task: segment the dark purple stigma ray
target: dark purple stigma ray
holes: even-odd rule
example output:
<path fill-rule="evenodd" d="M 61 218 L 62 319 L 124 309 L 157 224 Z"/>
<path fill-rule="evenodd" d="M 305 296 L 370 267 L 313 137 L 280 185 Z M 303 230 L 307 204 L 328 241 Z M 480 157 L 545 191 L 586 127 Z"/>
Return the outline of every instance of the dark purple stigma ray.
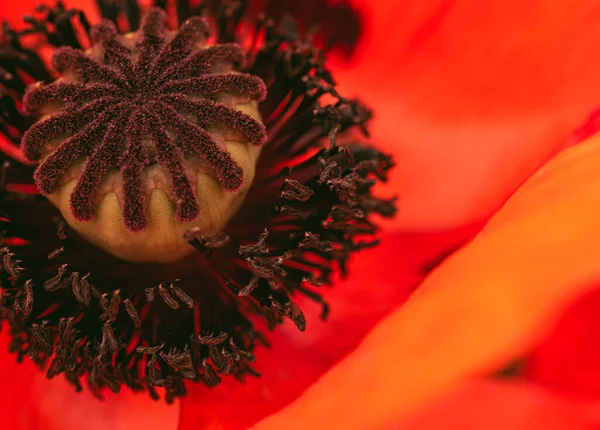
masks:
<path fill-rule="evenodd" d="M 102 46 L 104 52 L 103 59 L 105 64 L 116 67 L 124 76 L 129 83 L 135 85 L 137 80 L 133 65 L 131 61 L 131 50 L 122 45 L 116 38 L 118 34 L 117 30 L 112 22 L 104 20 L 93 28 L 91 35 L 93 42 Z"/>
<path fill-rule="evenodd" d="M 138 51 L 138 59 L 135 68 L 136 75 L 148 77 L 149 67 L 152 61 L 158 54 L 165 41 L 164 36 L 166 29 L 166 14 L 162 9 L 152 8 L 144 17 L 141 27 L 141 36 L 136 43 Z"/>
<path fill-rule="evenodd" d="M 53 104 L 80 104 L 92 100 L 97 100 L 107 96 L 117 98 L 120 94 L 120 90 L 117 86 L 110 84 L 89 84 L 57 82 L 51 85 L 39 87 L 34 91 L 29 91 L 24 95 L 23 102 L 30 114 L 38 113 L 40 109 Z"/>
<path fill-rule="evenodd" d="M 190 96 L 199 96 L 205 98 L 213 98 L 219 93 L 234 93 L 238 92 L 249 98 L 259 102 L 263 101 L 266 96 L 267 89 L 263 81 L 259 77 L 244 73 L 239 74 L 215 75 L 208 75 L 182 80 L 168 82 L 159 89 L 161 93 L 185 93 Z"/>
<path fill-rule="evenodd" d="M 186 222 L 191 221 L 197 218 L 200 212 L 200 208 L 194 193 L 194 189 L 190 182 L 184 162 L 184 155 L 180 148 L 176 146 L 174 142 L 164 128 L 159 116 L 148 112 L 147 117 L 150 123 L 150 133 L 155 143 L 158 162 L 165 166 L 170 175 L 171 181 L 171 189 L 176 207 L 176 218 L 180 221 Z"/>
<path fill-rule="evenodd" d="M 40 191 L 46 195 L 55 193 L 59 179 L 74 162 L 88 158 L 71 199 L 71 210 L 77 219 L 87 221 L 93 217 L 95 197 L 104 178 L 111 169 L 120 169 L 123 179 L 123 222 L 130 231 L 141 231 L 147 227 L 147 197 L 144 170 L 153 160 L 149 158 L 145 142 L 151 141 L 159 164 L 164 166 L 172 188 L 171 198 L 176 207 L 177 220 L 190 221 L 200 216 L 200 209 L 185 164 L 185 157 L 197 156 L 211 168 L 224 188 L 229 191 L 239 190 L 244 180 L 243 170 L 220 143 L 204 128 L 218 126 L 226 130 L 220 137 L 239 136 L 254 144 L 263 144 L 266 139 L 266 128 L 255 119 L 231 106 L 211 100 L 221 93 L 232 96 L 240 103 L 265 100 L 267 88 L 261 79 L 246 73 L 214 73 L 214 66 L 221 64 L 242 64 L 243 54 L 238 45 L 229 45 L 205 47 L 208 35 L 208 23 L 202 18 L 193 18 L 185 22 L 177 33 L 167 42 L 166 15 L 161 9 L 152 9 L 144 16 L 135 52 L 123 44 L 113 23 L 105 21 L 92 29 L 91 40 L 101 48 L 101 59 L 97 60 L 76 49 L 66 47 L 56 50 L 52 63 L 59 72 L 71 74 L 78 82 L 57 82 L 30 90 L 24 99 L 25 107 L 32 112 L 42 111 L 45 107 L 62 109 L 31 127 L 22 139 L 23 153 L 32 161 L 38 160 L 44 147 L 54 139 L 67 138 L 36 170 L 35 179 Z M 170 71 L 176 71 L 177 81 L 164 76 Z M 182 116 L 192 114 L 196 119 L 191 121 Z M 117 128 L 123 139 L 114 134 Z"/>
<path fill-rule="evenodd" d="M 46 195 L 51 194 L 55 192 L 60 178 L 74 162 L 81 158 L 90 156 L 98 140 L 98 137 L 103 135 L 107 126 L 114 117 L 120 114 L 126 113 L 131 104 L 126 102 L 117 104 L 104 112 L 80 131 L 63 142 L 56 149 L 36 170 L 34 176 L 35 183 L 40 191 Z"/>
<path fill-rule="evenodd" d="M 54 69 L 63 74 L 67 72 L 73 72 L 76 78 L 84 83 L 102 82 L 105 83 L 115 84 L 123 88 L 129 89 L 130 85 L 125 76 L 121 74 L 117 71 L 105 65 L 99 63 L 85 54 L 85 52 L 69 47 L 60 47 L 54 54 L 51 61 Z"/>
<path fill-rule="evenodd" d="M 40 156 L 40 151 L 45 144 L 65 134 L 74 134 L 94 120 L 98 112 L 101 112 L 112 104 L 120 102 L 117 98 L 109 97 L 104 97 L 83 106 L 78 106 L 75 104 L 69 104 L 61 111 L 51 116 L 44 120 L 34 124 L 24 135 L 21 144 L 25 157 L 33 161 L 37 161 Z"/>
<path fill-rule="evenodd" d="M 123 180 L 123 218 L 125 227 L 133 232 L 141 231 L 148 227 L 148 217 L 146 211 L 146 195 L 144 191 L 143 176 L 143 169 L 148 165 L 150 161 L 143 141 L 144 137 L 144 131 L 148 129 L 147 118 L 142 114 L 143 110 L 137 110 L 131 115 L 126 133 L 127 143 L 127 149 L 123 156 L 122 174 Z"/>
<path fill-rule="evenodd" d="M 152 63 L 149 75 L 153 80 L 162 74 L 163 70 L 170 65 L 176 64 L 186 58 L 192 53 L 194 46 L 202 42 L 205 42 L 209 35 L 209 28 L 208 24 L 203 18 L 197 17 L 193 17 L 183 23 L 179 31 L 171 41 L 161 51 L 154 62 Z"/>
<path fill-rule="evenodd" d="M 207 47 L 206 49 L 194 53 L 186 59 L 167 68 L 162 75 L 158 78 L 158 82 L 162 83 L 168 80 L 182 79 L 191 76 L 208 74 L 215 65 L 225 62 L 231 63 L 233 67 L 238 68 L 242 66 L 244 61 L 244 54 L 240 46 L 236 44 L 224 44 Z"/>
<path fill-rule="evenodd" d="M 107 131 L 102 141 L 101 145 L 96 148 L 94 152 L 85 164 L 84 169 L 72 194 L 70 199 L 71 209 L 75 218 L 81 221 L 88 221 L 92 220 L 95 210 L 93 197 L 103 178 L 106 176 L 110 169 L 118 168 L 122 163 L 123 153 L 125 149 L 125 138 L 124 134 L 128 124 L 117 118 L 112 121 L 107 127 Z"/>
<path fill-rule="evenodd" d="M 163 95 L 159 97 L 159 101 L 166 103 L 172 106 L 179 112 L 190 114 L 198 116 L 202 126 L 206 126 L 222 124 L 239 132 L 249 141 L 257 145 L 264 143 L 267 137 L 266 128 L 249 115 L 242 112 L 219 103 L 214 102 L 206 99 L 192 100 L 180 93 L 176 94 Z"/>
<path fill-rule="evenodd" d="M 184 155 L 199 155 L 212 169 L 225 189 L 231 191 L 237 191 L 243 184 L 243 171 L 240 166 L 236 163 L 228 152 L 219 148 L 211 135 L 200 127 L 191 123 L 179 115 L 177 111 L 172 107 L 164 103 L 158 102 L 154 102 L 153 107 L 159 115 L 163 127 L 179 137 Z"/>

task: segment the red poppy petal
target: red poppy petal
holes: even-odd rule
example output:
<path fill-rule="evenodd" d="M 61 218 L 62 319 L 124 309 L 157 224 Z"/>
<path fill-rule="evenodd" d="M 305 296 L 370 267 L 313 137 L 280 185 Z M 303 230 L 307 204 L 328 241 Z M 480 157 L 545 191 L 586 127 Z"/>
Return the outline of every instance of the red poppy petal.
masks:
<path fill-rule="evenodd" d="M 600 399 L 600 289 L 596 289 L 584 297 L 569 309 L 549 335 L 533 352 L 526 362 L 525 374 L 532 380 L 559 390 Z"/>
<path fill-rule="evenodd" d="M 17 364 L 15 355 L 8 353 L 9 334 L 5 327 L 0 337 L 0 428 L 10 430 L 78 430 L 82 428 L 89 430 L 130 430 L 134 429 L 157 430 L 176 430 L 179 417 L 179 405 L 168 406 L 164 402 L 156 403 L 146 393 L 134 394 L 125 389 L 118 395 L 105 393 L 105 401 L 100 402 L 86 389 L 80 393 L 76 393 L 74 388 L 61 375 L 49 381 L 27 357 L 21 364 Z"/>
<path fill-rule="evenodd" d="M 411 1 L 383 0 L 354 0 L 363 10 L 365 21 L 365 37 L 355 64 L 333 63 L 342 92 L 358 95 L 376 110 L 372 129 L 374 141 L 396 154 L 397 168 L 393 173 L 390 187 L 401 195 L 401 211 L 396 221 L 400 226 L 422 229 L 459 225 L 487 217 L 501 205 L 520 184 L 556 151 L 574 128 L 583 122 L 600 101 L 600 56 L 594 55 L 600 42 L 600 3 L 594 0 L 535 0 L 531 1 L 513 0 L 433 0 Z"/>
<path fill-rule="evenodd" d="M 8 353 L 9 337 L 6 325 L 4 325 L 0 334 L 0 387 L 0 427 L 15 430 L 42 430 L 43 426 L 38 426 L 38 417 L 35 408 L 28 409 L 31 404 L 30 397 L 30 393 L 34 378 L 37 371 L 33 363 L 28 360 L 21 365 L 17 364 L 15 356 Z"/>
<path fill-rule="evenodd" d="M 287 324 L 267 336 L 272 343 L 271 349 L 260 348 L 257 352 L 257 368 L 263 375 L 260 379 L 250 378 L 243 384 L 226 377 L 219 386 L 209 391 L 204 386 L 188 385 L 188 395 L 183 402 L 181 425 L 180 430 L 195 430 L 199 428 L 233 430 L 242 429 L 280 408 L 298 396 L 303 390 L 356 345 L 364 334 L 384 315 L 405 299 L 407 295 L 419 282 L 432 265 L 454 248 L 472 236 L 478 227 L 458 231 L 435 234 L 385 234 L 379 247 L 362 252 L 350 262 L 348 280 L 337 282 L 332 290 L 323 286 L 324 297 L 331 306 L 331 314 L 325 322 L 319 319 L 320 307 L 306 300 L 300 300 L 301 307 L 305 311 L 308 322 L 307 332 L 299 333 L 296 328 Z"/>
<path fill-rule="evenodd" d="M 578 402 L 556 394 L 540 386 L 522 381 L 505 381 L 477 380 L 464 383 L 427 407 L 408 423 L 399 423 L 393 428 L 407 430 L 527 430 L 535 429 L 554 430 L 591 430 L 600 423 L 600 405 Z"/>
<path fill-rule="evenodd" d="M 259 430 L 321 428 L 327 420 L 334 420 L 345 429 L 377 428 L 406 417 L 438 395 L 468 377 L 492 371 L 530 350 L 552 326 L 562 311 L 596 285 L 600 279 L 600 223 L 600 135 L 562 152 L 528 180 L 490 221 L 476 238 L 443 262 L 420 286 L 407 302 L 373 329 L 359 347 L 325 375 L 292 404 L 258 425 Z"/>

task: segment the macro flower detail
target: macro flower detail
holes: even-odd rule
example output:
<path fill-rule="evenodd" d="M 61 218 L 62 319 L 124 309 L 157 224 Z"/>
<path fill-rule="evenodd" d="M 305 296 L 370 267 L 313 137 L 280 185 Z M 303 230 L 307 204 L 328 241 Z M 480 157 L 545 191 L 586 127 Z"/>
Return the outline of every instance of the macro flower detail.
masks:
<path fill-rule="evenodd" d="M 113 22 L 105 21 L 91 29 L 92 54 L 70 47 L 60 47 L 53 56 L 52 65 L 64 78 L 49 85 L 41 85 L 26 94 L 24 104 L 30 112 L 62 108 L 31 127 L 23 137 L 22 146 L 24 155 L 32 161 L 44 157 L 34 176 L 38 189 L 46 196 L 53 195 L 66 172 L 77 162 L 81 171 L 70 197 L 70 209 L 76 221 L 91 221 L 97 211 L 98 192 L 102 187 L 104 195 L 113 190 L 119 201 L 126 230 L 136 232 L 148 228 L 148 204 L 153 190 L 150 183 L 167 192 L 174 203 L 176 220 L 189 223 L 199 217 L 201 209 L 195 194 L 205 192 L 196 180 L 198 174 L 213 174 L 226 191 L 240 190 L 244 180 L 244 171 L 224 147 L 227 140 L 244 141 L 259 145 L 266 140 L 266 128 L 250 115 L 234 108 L 237 104 L 264 100 L 266 89 L 261 79 L 251 75 L 230 73 L 232 64 L 240 65 L 243 60 L 241 48 L 234 44 L 207 46 L 208 24 L 202 17 L 189 18 L 167 44 L 166 14 L 159 8 L 148 11 L 139 33 L 120 36 Z M 58 144 L 52 144 L 61 134 L 71 136 Z M 226 101 L 218 102 L 214 99 L 224 94 Z M 210 134 L 206 128 L 218 128 Z M 91 57 L 99 50 L 98 59 Z M 145 172 L 146 167 L 158 166 Z"/>
<path fill-rule="evenodd" d="M 200 211 L 189 180 L 185 175 L 184 156 L 197 155 L 214 170 L 219 180 L 228 191 L 240 188 L 244 173 L 231 157 L 203 128 L 186 120 L 178 111 L 198 116 L 203 126 L 219 123 L 243 134 L 245 138 L 256 144 L 263 143 L 266 133 L 264 127 L 248 115 L 210 100 L 220 92 L 240 92 L 245 96 L 261 100 L 265 95 L 264 83 L 251 75 L 208 74 L 218 60 L 241 60 L 242 54 L 237 46 L 216 46 L 191 54 L 194 45 L 202 43 L 207 36 L 207 24 L 201 19 L 192 19 L 185 23 L 178 34 L 163 48 L 166 16 L 159 8 L 148 13 L 142 27 L 142 35 L 137 45 L 139 57 L 135 65 L 129 60 L 133 53 L 118 40 L 115 25 L 108 21 L 94 28 L 93 38 L 103 47 L 105 63 L 118 67 L 117 71 L 92 60 L 81 51 L 68 47 L 61 48 L 54 55 L 53 66 L 62 73 L 72 73 L 84 83 L 69 83 L 61 82 L 37 88 L 26 95 L 25 104 L 31 110 L 57 102 L 66 103 L 65 109 L 30 128 L 23 138 L 24 155 L 34 160 L 38 157 L 42 145 L 63 132 L 73 133 L 36 171 L 36 183 L 43 194 L 52 194 L 56 189 L 58 179 L 75 160 L 83 156 L 91 156 L 71 198 L 72 211 L 79 220 L 90 220 L 93 214 L 92 199 L 99 186 L 99 182 L 110 168 L 122 168 L 124 180 L 124 220 L 127 227 L 135 232 L 148 226 L 143 207 L 142 169 L 149 164 L 158 162 L 165 165 L 171 177 L 174 198 L 177 203 L 176 215 L 180 220 L 189 221 L 197 217 Z M 141 141 L 144 131 L 153 138 L 155 155 L 149 156 Z M 93 144 L 103 132 L 105 137 L 96 149 Z M 167 128 L 179 138 L 181 146 L 176 145 Z M 203 98 L 191 101 L 191 95 Z"/>
<path fill-rule="evenodd" d="M 245 15 L 243 2 L 223 1 L 219 7 L 207 7 L 170 17 L 158 8 L 149 9 L 139 22 L 136 11 L 121 10 L 128 24 L 105 21 L 91 27 L 82 12 L 65 10 L 60 4 L 27 19 L 31 27 L 21 32 L 5 27 L 6 50 L 23 61 L 9 63 L 15 73 L 0 75 L 0 84 L 9 89 L 1 123 L 11 123 L 2 152 L 2 180 L 0 188 L 1 229 L 4 233 L 0 256 L 0 319 L 8 323 L 12 338 L 11 349 L 21 361 L 27 356 L 51 377 L 62 374 L 79 390 L 86 384 L 98 395 L 104 386 L 116 392 L 124 385 L 158 398 L 157 387 L 164 388 L 167 402 L 186 393 L 184 380 L 215 386 L 228 374 L 238 379 L 257 374 L 253 367 L 255 344 L 269 344 L 259 319 L 271 330 L 288 318 L 303 332 L 307 322 L 293 296 L 304 295 L 321 305 L 324 319 L 330 309 L 319 288 L 332 282 L 332 273 L 347 274 L 350 255 L 378 244 L 375 216 L 393 217 L 396 199 L 377 198 L 372 191 L 394 165 L 390 157 L 363 143 L 371 113 L 363 104 L 340 95 L 322 54 L 288 19 L 279 24 L 262 16 L 255 23 Z M 26 51 L 19 39 L 34 32 L 57 47 L 49 71 L 34 51 Z M 151 188 L 165 190 L 171 202 L 157 204 Z M 176 33 L 165 28 L 172 18 L 184 22 Z M 22 156 L 40 163 L 35 170 Z M 30 86 L 24 97 L 22 110 L 18 98 Z M 177 247 L 170 247 L 170 238 L 176 238 Z"/>

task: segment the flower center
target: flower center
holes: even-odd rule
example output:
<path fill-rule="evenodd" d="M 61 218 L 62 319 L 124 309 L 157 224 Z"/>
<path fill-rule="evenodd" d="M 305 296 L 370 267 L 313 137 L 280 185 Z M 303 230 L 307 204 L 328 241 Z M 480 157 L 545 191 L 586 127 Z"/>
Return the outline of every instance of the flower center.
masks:
<path fill-rule="evenodd" d="M 256 102 L 265 97 L 265 84 L 255 76 L 235 72 L 231 69 L 244 59 L 239 46 L 232 44 L 207 46 L 207 25 L 202 18 L 189 19 L 177 33 L 166 32 L 164 13 L 154 9 L 139 32 L 120 36 L 111 22 L 103 22 L 92 31 L 92 38 L 95 43 L 89 52 L 67 48 L 60 48 L 53 57 L 54 67 L 63 74 L 63 79 L 47 86 L 38 86 L 26 95 L 25 104 L 31 112 L 54 106 L 52 114 L 32 127 L 24 136 L 22 145 L 25 155 L 32 160 L 43 159 L 34 176 L 37 186 L 60 210 L 67 222 L 90 242 L 125 260 L 136 262 L 169 262 L 181 259 L 193 251 L 183 236 L 189 228 L 199 229 L 202 234 L 214 234 L 222 230 L 239 208 L 254 177 L 256 162 L 266 135 Z"/>
<path fill-rule="evenodd" d="M 54 68 L 63 74 L 59 81 L 32 89 L 23 99 L 30 113 L 49 115 L 36 123 L 17 109 L 2 110 L 0 116 L 23 133 L 22 148 L 29 159 L 41 161 L 33 179 L 48 199 L 34 197 L 30 165 L 0 165 L 0 228 L 4 233 L 0 253 L 0 322 L 10 325 L 11 349 L 20 359 L 31 358 L 50 378 L 62 373 L 80 391 L 84 382 L 94 391 L 107 387 L 116 392 L 124 385 L 159 398 L 156 387 L 164 388 L 167 402 L 185 394 L 184 380 L 213 386 L 229 374 L 239 379 L 256 374 L 252 350 L 265 339 L 252 322 L 262 316 L 270 331 L 287 318 L 303 331 L 308 323 L 292 296 L 304 295 L 321 306 L 324 319 L 329 309 L 318 287 L 332 282 L 332 273 L 346 270 L 351 254 L 377 244 L 375 217 L 394 215 L 394 199 L 378 199 L 372 190 L 394 164 L 390 157 L 360 143 L 358 133 L 341 133 L 361 128 L 365 134 L 370 111 L 356 101 L 340 95 L 325 64 L 323 53 L 302 36 L 290 20 L 278 25 L 264 17 L 253 23 L 244 16 L 244 1 L 213 2 L 217 45 L 207 46 L 204 20 L 188 20 L 177 33 L 165 32 L 165 15 L 156 8 L 145 14 L 140 31 L 119 37 L 111 25 L 104 23 L 90 31 L 85 16 L 58 6 L 48 10 L 44 21 L 28 20 L 32 27 L 63 46 L 79 46 L 91 39 L 95 45 L 87 52 L 61 47 L 54 57 Z M 21 48 L 17 38 L 30 34 L 30 27 L 22 33 L 11 32 L 9 51 L 24 57 L 11 65 L 21 95 L 25 75 L 49 82 L 50 76 L 37 55 Z M 169 237 L 180 239 L 185 234 L 186 247 L 197 252 L 181 260 Z M 123 13 L 133 30 L 140 24 L 130 1 Z M 266 92 L 259 75 L 269 86 L 269 95 L 260 106 L 264 127 L 257 105 Z M 198 12 L 177 9 L 180 19 Z M 243 36 L 244 53 L 232 41 Z M 152 262 L 177 260 L 166 265 Z"/>

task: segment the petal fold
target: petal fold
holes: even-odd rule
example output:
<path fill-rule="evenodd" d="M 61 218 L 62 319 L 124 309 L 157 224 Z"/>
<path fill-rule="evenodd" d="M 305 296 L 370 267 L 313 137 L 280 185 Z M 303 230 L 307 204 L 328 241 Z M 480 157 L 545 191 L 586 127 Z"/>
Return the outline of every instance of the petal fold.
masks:
<path fill-rule="evenodd" d="M 600 150 L 600 137 L 596 136 L 586 142 L 563 151 L 528 180 L 490 221 L 474 240 L 447 259 L 425 280 L 408 301 L 380 323 L 354 352 L 339 363 L 290 406 L 257 426 L 257 430 L 317 428 L 336 421 L 344 429 L 377 429 L 401 421 L 429 401 L 467 378 L 488 373 L 531 350 L 548 333 L 565 309 L 600 282 Z"/>
<path fill-rule="evenodd" d="M 543 387 L 524 381 L 508 381 L 476 380 L 465 382 L 429 405 L 415 417 L 395 428 L 405 430 L 528 430 L 536 429 L 551 430 L 593 430 L 598 424 L 599 404 L 576 401 L 557 394 Z"/>

